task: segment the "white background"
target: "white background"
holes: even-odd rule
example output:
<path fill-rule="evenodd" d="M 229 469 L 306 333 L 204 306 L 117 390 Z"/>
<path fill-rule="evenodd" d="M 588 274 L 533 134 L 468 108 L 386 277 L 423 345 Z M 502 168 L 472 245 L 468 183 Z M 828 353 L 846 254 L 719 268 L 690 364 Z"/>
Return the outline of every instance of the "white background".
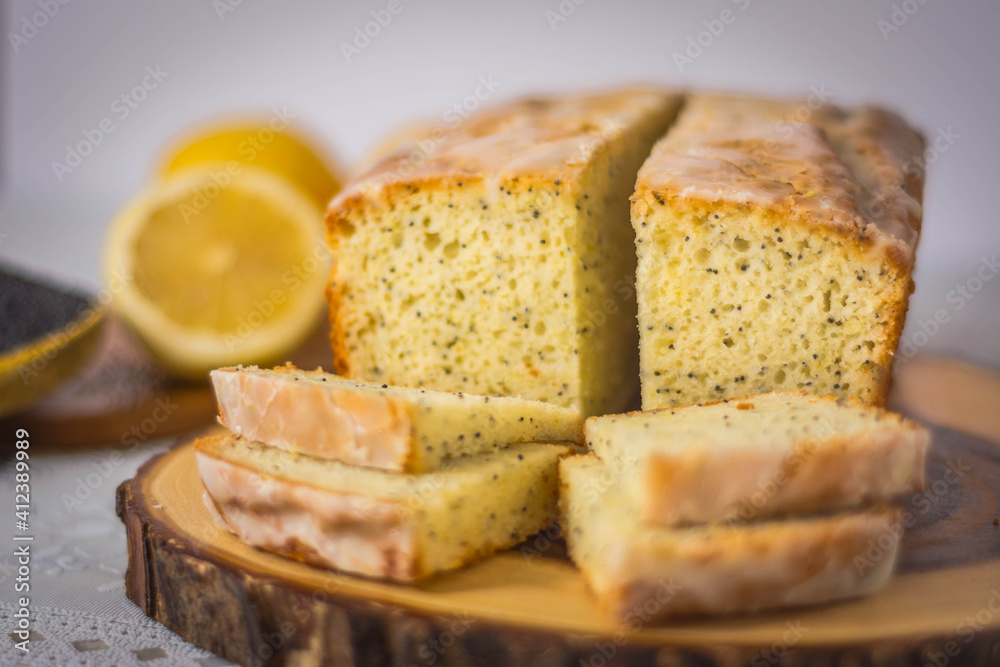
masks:
<path fill-rule="evenodd" d="M 551 0 L 494 2 L 399 0 L 402 9 L 349 63 L 341 49 L 390 1 L 326 2 L 260 0 L 70 1 L 39 30 L 22 32 L 24 19 L 42 10 L 39 0 L 4 2 L 2 181 L 0 192 L 0 258 L 96 288 L 104 233 L 116 209 L 142 185 L 157 154 L 170 138 L 191 124 L 229 112 L 287 107 L 324 139 L 341 165 L 348 166 L 395 126 L 417 117 L 438 118 L 474 91 L 481 76 L 500 82 L 492 101 L 522 94 L 640 82 L 804 95 L 813 87 L 829 91 L 831 101 L 847 106 L 872 101 L 896 108 L 933 139 L 940 130 L 956 137 L 930 164 L 925 200 L 925 229 L 918 256 L 915 293 L 904 341 L 930 351 L 1000 366 L 1000 275 L 982 260 L 1000 256 L 1000 135 L 997 112 L 1000 95 L 1000 3 L 995 0 L 908 0 L 895 3 L 869 0 L 822 2 L 750 0 L 678 3 Z M 107 117 L 115 129 L 60 183 L 51 165 Z M 111 109 L 117 98 L 141 82 L 148 65 L 168 74 L 124 120 Z M 725 9 L 733 16 L 718 36 L 702 35 L 703 52 L 681 69 L 673 61 Z M 932 336 L 921 335 L 920 324 L 940 310 L 949 321 Z M 950 291 L 970 280 L 981 288 L 970 302 Z M 9 32 L 32 35 L 14 48 Z"/>

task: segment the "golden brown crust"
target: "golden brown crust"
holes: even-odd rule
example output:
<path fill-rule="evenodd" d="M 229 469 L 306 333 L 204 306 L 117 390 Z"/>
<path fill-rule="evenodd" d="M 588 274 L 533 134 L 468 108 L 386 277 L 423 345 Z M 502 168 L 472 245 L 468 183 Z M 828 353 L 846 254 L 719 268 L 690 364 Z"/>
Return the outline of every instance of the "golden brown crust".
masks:
<path fill-rule="evenodd" d="M 889 326 L 886 343 L 880 350 L 876 363 L 878 376 L 875 380 L 875 384 L 872 394 L 864 397 L 869 405 L 880 407 L 886 402 L 891 381 L 895 352 L 905 324 L 905 319 L 908 309 L 909 299 L 914 290 L 914 284 L 911 270 L 906 270 L 906 278 L 905 283 L 897 281 L 895 298 L 887 303 L 897 304 L 892 313 L 888 316 Z"/>
<path fill-rule="evenodd" d="M 329 311 L 330 339 L 333 356 L 334 372 L 344 377 L 352 377 L 343 329 L 339 322 L 340 300 L 341 302 L 340 289 L 332 282 L 326 289 Z"/>

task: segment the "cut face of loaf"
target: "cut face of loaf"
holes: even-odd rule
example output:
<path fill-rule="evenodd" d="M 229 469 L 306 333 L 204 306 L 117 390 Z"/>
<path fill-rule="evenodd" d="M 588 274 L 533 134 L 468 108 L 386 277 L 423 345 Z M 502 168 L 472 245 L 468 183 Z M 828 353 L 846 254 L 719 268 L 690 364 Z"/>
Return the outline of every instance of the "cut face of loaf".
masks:
<path fill-rule="evenodd" d="M 204 438 L 196 442 L 198 468 L 211 505 L 233 533 L 252 546 L 291 556 L 310 563 L 372 577 L 408 581 L 462 565 L 513 545 L 554 522 L 556 508 L 558 459 L 570 452 L 570 447 L 542 444 L 522 444 L 490 453 L 456 459 L 439 472 L 412 475 L 355 467 L 300 455 L 232 436 Z"/>
<path fill-rule="evenodd" d="M 642 409 L 670 407 L 770 391 L 804 391 L 855 397 L 870 405 L 884 402 L 894 355 L 912 289 L 911 272 L 921 219 L 923 139 L 897 116 L 873 107 L 847 112 L 828 106 L 711 96 L 690 97 L 676 126 L 658 143 L 639 174 L 632 206 L 632 222 L 637 234 Z"/>
<path fill-rule="evenodd" d="M 423 141 L 433 149 L 393 155 L 346 188 L 332 203 L 326 220 L 336 263 L 329 295 L 335 364 L 340 375 L 374 382 L 491 395 L 513 395 L 575 407 L 586 415 L 621 411 L 638 392 L 638 360 L 634 286 L 634 234 L 628 223 L 628 198 L 634 189 L 635 175 L 651 147 L 673 121 L 681 96 L 654 90 L 631 90 L 602 95 L 522 100 L 474 116 L 456 128 Z"/>
<path fill-rule="evenodd" d="M 439 469 L 448 459 L 472 453 L 480 453 L 516 442 L 582 442 L 582 419 L 579 411 L 536 401 L 394 387 L 353 381 L 319 371 L 302 371 L 290 366 L 268 370 L 252 367 L 222 368 L 211 373 L 219 406 L 221 423 L 236 434 L 277 447 L 350 464 L 407 472 L 421 472 Z"/>
<path fill-rule="evenodd" d="M 627 481 L 624 487 L 643 522 L 666 526 L 733 520 L 751 521 L 781 515 L 800 515 L 857 507 L 922 489 L 924 481 L 925 456 L 930 440 L 929 430 L 900 416 L 855 402 L 839 402 L 834 398 L 800 394 L 765 394 L 715 404 L 591 418 L 586 421 L 587 444 L 614 471 Z"/>
<path fill-rule="evenodd" d="M 816 604 L 870 593 L 883 585 L 892 573 L 902 529 L 897 509 L 876 509 L 817 518 L 753 524 L 679 528 L 648 527 L 637 522 L 635 510 L 617 484 L 614 472 L 592 455 L 566 458 L 560 464 L 560 518 L 570 555 L 607 612 L 619 622 L 643 612 L 651 621 L 686 614 L 723 614 Z M 878 545 L 880 557 L 868 558 L 873 543 Z"/>

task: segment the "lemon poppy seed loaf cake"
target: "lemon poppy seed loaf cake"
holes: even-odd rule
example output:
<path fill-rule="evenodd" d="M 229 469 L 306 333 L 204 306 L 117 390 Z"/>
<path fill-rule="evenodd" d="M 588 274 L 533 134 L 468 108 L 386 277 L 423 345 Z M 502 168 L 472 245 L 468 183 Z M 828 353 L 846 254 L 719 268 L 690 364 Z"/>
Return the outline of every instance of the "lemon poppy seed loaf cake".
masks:
<path fill-rule="evenodd" d="M 326 221 L 336 261 L 329 293 L 335 366 L 339 374 L 352 379 L 489 395 L 515 395 L 577 408 L 585 415 L 619 411 L 638 393 L 638 360 L 634 284 L 635 255 L 628 203 L 638 170 L 654 142 L 667 130 L 681 103 L 680 95 L 648 88 L 601 94 L 520 100 L 477 114 L 445 133 L 435 135 L 433 150 L 392 154 L 350 185 L 332 202 Z"/>
<path fill-rule="evenodd" d="M 911 273 L 921 220 L 922 173 L 918 168 L 924 139 L 894 114 L 874 107 L 845 112 L 832 106 L 712 95 L 690 96 L 674 128 L 659 142 L 640 171 L 632 205 L 632 222 L 637 234 L 637 288 L 643 409 L 670 407 L 771 391 L 803 391 L 856 397 L 867 404 L 882 405 L 912 286 Z"/>

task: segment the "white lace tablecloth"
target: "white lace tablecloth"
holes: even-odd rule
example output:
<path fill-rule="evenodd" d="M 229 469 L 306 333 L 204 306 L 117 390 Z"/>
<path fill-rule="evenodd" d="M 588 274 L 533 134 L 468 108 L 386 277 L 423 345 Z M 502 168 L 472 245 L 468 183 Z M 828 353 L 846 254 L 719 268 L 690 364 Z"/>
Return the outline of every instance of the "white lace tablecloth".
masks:
<path fill-rule="evenodd" d="M 127 561 L 125 529 L 115 513 L 115 489 L 120 482 L 132 476 L 141 463 L 173 442 L 157 442 L 112 459 L 112 449 L 70 454 L 49 454 L 31 450 L 31 490 L 30 529 L 25 533 L 35 536 L 31 545 L 30 608 L 32 618 L 30 654 L 14 648 L 16 599 L 22 595 L 14 590 L 17 565 L 14 555 L 15 519 L 14 514 L 14 473 L 12 461 L 0 466 L 0 537 L 4 540 L 0 553 L 0 665 L 121 665 L 172 665 L 213 667 L 232 664 L 187 642 L 147 617 L 125 596 L 124 577 Z"/>

